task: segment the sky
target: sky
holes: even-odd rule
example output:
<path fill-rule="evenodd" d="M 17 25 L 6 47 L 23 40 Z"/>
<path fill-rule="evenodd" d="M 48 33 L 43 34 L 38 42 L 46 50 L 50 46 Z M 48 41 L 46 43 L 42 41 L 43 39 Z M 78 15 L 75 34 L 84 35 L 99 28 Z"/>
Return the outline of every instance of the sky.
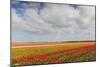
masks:
<path fill-rule="evenodd" d="M 95 40 L 95 6 L 88 6 L 80 5 L 64 4 L 50 3 L 36 2 L 14 1 L 11 3 L 11 7 L 12 15 L 11 13 L 12 19 L 12 41 L 15 42 L 49 42 L 66 41 L 80 41 Z"/>

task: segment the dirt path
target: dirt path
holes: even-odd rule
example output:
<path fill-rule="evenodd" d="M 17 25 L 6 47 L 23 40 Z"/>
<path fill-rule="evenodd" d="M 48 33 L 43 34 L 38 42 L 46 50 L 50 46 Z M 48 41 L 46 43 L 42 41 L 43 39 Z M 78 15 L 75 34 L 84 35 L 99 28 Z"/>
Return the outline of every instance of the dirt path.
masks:
<path fill-rule="evenodd" d="M 29 48 L 34 47 L 38 47 L 49 46 L 63 46 L 61 44 L 59 45 L 39 45 L 27 46 L 14 46 L 11 48 L 28 48 L 31 47 Z"/>

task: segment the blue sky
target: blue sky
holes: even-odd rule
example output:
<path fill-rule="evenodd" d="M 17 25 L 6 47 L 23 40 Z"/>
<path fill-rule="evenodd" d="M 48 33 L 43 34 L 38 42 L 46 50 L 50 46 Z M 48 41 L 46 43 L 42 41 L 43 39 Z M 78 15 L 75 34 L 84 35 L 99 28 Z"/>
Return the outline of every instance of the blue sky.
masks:
<path fill-rule="evenodd" d="M 15 42 L 47 42 L 64 41 L 78 41 L 83 40 L 81 41 L 90 40 L 95 40 L 95 7 L 93 6 L 81 6 L 77 5 L 59 4 L 52 3 L 34 2 L 17 1 L 17 2 L 15 1 L 11 3 L 12 13 L 12 41 Z"/>
<path fill-rule="evenodd" d="M 13 3 L 12 1 L 11 7 L 17 10 L 19 12 L 17 13 L 22 13 L 19 9 L 19 8 L 23 9 L 27 9 L 28 8 L 23 5 L 24 4 L 29 5 L 31 3 L 26 1 L 25 1 L 21 1 L 17 3 L 15 2 Z M 37 7 L 36 5 L 35 8 L 39 9 L 38 10 L 38 12 L 44 8 L 45 7 L 45 3 L 43 2 L 34 2 L 37 3 Z M 67 4 L 68 5 L 69 5 L 76 9 L 78 8 L 78 5 L 72 4 Z M 65 5 L 66 5 L 66 4 L 65 4 Z M 33 8 L 34 8 L 34 7 L 33 7 Z"/>

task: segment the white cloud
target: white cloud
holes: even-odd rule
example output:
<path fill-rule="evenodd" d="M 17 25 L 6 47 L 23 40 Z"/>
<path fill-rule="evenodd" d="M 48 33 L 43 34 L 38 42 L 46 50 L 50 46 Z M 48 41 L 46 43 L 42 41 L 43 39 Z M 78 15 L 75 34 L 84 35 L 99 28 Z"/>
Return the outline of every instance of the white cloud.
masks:
<path fill-rule="evenodd" d="M 57 37 L 55 34 L 59 34 L 59 37 L 63 37 L 63 34 L 67 36 L 69 37 L 67 38 L 72 38 L 73 41 L 76 37 L 76 40 L 94 40 L 95 38 L 95 7 L 93 6 L 78 6 L 78 8 L 76 9 L 69 5 L 51 4 L 49 3 L 45 4 L 44 8 L 42 9 L 41 10 L 39 15 L 36 8 L 35 10 L 34 7 L 37 8 L 36 5 L 37 4 L 39 3 L 31 3 L 29 4 L 22 4 L 26 6 L 24 7 L 28 7 L 24 9 L 23 17 L 18 15 L 16 12 L 16 11 L 13 7 L 12 10 L 12 27 L 14 31 L 14 32 L 19 31 L 25 31 L 29 32 L 34 35 L 36 36 L 41 34 L 49 35 L 53 34 Z"/>

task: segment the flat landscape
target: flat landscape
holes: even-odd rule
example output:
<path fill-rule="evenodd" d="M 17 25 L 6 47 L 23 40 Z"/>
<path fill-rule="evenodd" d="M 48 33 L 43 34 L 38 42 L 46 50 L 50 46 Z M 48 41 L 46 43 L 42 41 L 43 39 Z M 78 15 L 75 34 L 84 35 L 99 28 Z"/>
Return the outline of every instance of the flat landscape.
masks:
<path fill-rule="evenodd" d="M 95 61 L 96 59 L 96 45 L 95 41 L 80 41 L 76 42 L 42 42 L 36 43 L 38 42 L 33 43 L 35 42 L 20 43 L 16 42 L 12 43 L 12 47 L 11 45 L 12 51 L 11 49 L 12 53 L 12 66 L 16 66 L 19 65 L 17 66 L 30 65 L 46 64 L 62 63 L 75 62 L 80 62 L 85 61 L 83 62 L 90 61 Z"/>

